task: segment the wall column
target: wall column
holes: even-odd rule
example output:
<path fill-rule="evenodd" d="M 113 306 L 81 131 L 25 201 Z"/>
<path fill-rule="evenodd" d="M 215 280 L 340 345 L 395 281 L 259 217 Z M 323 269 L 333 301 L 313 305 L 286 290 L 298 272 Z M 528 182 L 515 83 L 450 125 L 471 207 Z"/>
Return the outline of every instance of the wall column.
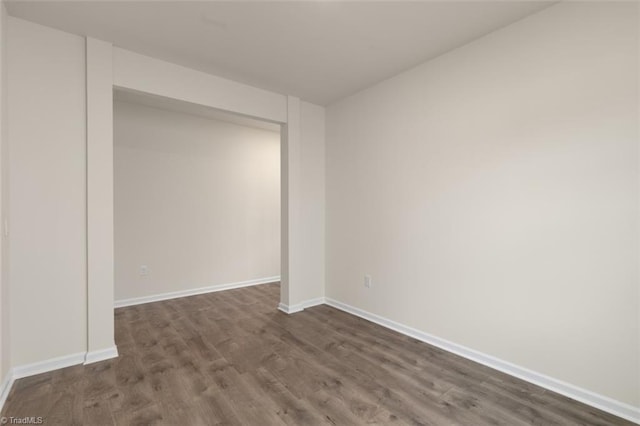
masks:
<path fill-rule="evenodd" d="M 112 358 L 118 355 L 114 339 L 114 225 L 113 192 L 113 55 L 111 44 L 98 40 L 86 38 L 87 84 L 87 249 L 87 353 L 85 364 Z"/>
<path fill-rule="evenodd" d="M 293 306 L 292 302 L 295 298 L 296 286 L 300 285 L 298 272 L 296 266 L 300 265 L 301 251 L 296 238 L 300 232 L 299 226 L 300 182 L 300 154 L 301 130 L 300 99 L 292 96 L 287 96 L 287 124 L 282 126 L 281 135 L 281 203 L 281 299 L 278 307 L 282 312 L 291 313 L 301 310 Z"/>

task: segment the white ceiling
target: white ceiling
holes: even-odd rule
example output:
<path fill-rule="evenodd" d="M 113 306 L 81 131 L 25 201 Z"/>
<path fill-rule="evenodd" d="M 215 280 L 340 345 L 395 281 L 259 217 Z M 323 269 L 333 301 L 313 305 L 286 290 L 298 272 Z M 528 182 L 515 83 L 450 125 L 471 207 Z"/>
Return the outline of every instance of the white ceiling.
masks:
<path fill-rule="evenodd" d="M 452 0 L 415 2 L 393 1 L 355 2 L 319 1 L 278 2 L 214 1 L 42 1 L 7 1 L 7 9 L 11 15 L 80 35 L 85 35 L 111 42 L 120 47 L 241 82 L 277 92 L 296 96 L 321 105 L 326 105 L 540 10 L 553 3 L 542 1 L 456 1 Z"/>

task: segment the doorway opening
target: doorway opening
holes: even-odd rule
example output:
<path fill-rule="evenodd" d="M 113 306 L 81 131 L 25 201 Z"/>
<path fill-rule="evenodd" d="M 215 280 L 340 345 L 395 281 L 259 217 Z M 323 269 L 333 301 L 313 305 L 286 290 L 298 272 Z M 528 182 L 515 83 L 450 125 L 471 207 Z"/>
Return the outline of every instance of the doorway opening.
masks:
<path fill-rule="evenodd" d="M 114 226 L 115 268 L 114 296 L 116 307 L 125 306 L 227 289 L 280 281 L 282 216 L 281 211 L 281 152 L 283 148 L 281 124 L 261 120 L 169 98 L 114 88 Z"/>

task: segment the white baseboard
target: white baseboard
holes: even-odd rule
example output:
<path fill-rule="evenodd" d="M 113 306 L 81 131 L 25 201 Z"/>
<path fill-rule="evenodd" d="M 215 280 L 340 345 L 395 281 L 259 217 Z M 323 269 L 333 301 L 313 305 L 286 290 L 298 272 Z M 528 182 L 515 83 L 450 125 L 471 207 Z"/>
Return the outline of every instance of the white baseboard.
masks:
<path fill-rule="evenodd" d="M 287 314 L 295 313 L 290 309 L 289 305 L 283 304 L 285 303 L 280 302 L 278 305 L 278 310 L 279 310 Z"/>
<path fill-rule="evenodd" d="M 581 402 L 627 420 L 640 424 L 640 407 L 635 407 L 630 405 L 590 391 L 514 364 L 429 334 L 355 307 L 346 304 L 330 298 L 326 298 L 325 303 L 333 307 L 429 344 L 500 371 Z"/>
<path fill-rule="evenodd" d="M 83 363 L 87 352 L 79 352 L 77 353 L 63 356 L 18 366 L 8 371 L 6 376 L 3 381 L 0 390 L 0 410 L 1 412 L 15 381 L 24 377 L 33 376 L 66 367 Z"/>
<path fill-rule="evenodd" d="M 320 305 L 325 303 L 325 297 L 320 297 L 318 298 L 312 299 L 305 301 L 292 305 L 287 305 L 283 303 L 279 303 L 278 308 L 279 310 L 288 314 L 291 314 L 302 311 L 307 308 L 314 306 Z"/>
<path fill-rule="evenodd" d="M 9 370 L 5 378 L 0 386 L 0 411 L 1 411 L 15 381 L 19 379 L 68 367 L 81 364 L 87 364 L 113 358 L 118 356 L 117 347 L 113 346 L 102 350 L 89 352 L 81 352 L 24 365 L 15 367 Z"/>
<path fill-rule="evenodd" d="M 238 282 L 222 284 L 180 291 L 157 294 L 157 295 L 146 296 L 120 300 L 115 301 L 114 306 L 116 308 L 155 302 L 160 301 L 208 293 L 263 284 L 266 284 L 280 281 L 281 276 L 274 276 Z"/>
<path fill-rule="evenodd" d="M 81 364 L 87 364 L 113 358 L 118 356 L 117 348 L 114 346 L 103 350 L 88 352 L 81 352 L 37 362 L 15 367 L 8 372 L 0 388 L 0 411 L 1 411 L 9 394 L 14 382 L 19 379 L 60 369 Z"/>
<path fill-rule="evenodd" d="M 43 373 L 83 363 L 85 359 L 86 351 L 50 359 L 25 365 L 14 367 L 12 371 L 13 378 L 17 380 L 18 379 Z"/>
<path fill-rule="evenodd" d="M 15 380 L 12 370 L 9 370 L 6 375 L 1 385 L 0 390 L 0 412 L 2 410 Z"/>
<path fill-rule="evenodd" d="M 95 351 L 91 351 L 86 353 L 84 363 L 85 365 L 110 359 L 118 357 L 118 353 L 117 346 L 114 346 L 100 350 Z"/>

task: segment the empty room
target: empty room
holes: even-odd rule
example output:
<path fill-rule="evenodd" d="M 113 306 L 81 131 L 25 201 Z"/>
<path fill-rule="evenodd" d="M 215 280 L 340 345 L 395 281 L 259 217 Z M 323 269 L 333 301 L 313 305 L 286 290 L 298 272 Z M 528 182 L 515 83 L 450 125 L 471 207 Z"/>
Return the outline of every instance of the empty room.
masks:
<path fill-rule="evenodd" d="M 633 1 L 58 1 L 0 0 L 0 424 L 91 425 L 640 425 L 640 3 Z"/>

